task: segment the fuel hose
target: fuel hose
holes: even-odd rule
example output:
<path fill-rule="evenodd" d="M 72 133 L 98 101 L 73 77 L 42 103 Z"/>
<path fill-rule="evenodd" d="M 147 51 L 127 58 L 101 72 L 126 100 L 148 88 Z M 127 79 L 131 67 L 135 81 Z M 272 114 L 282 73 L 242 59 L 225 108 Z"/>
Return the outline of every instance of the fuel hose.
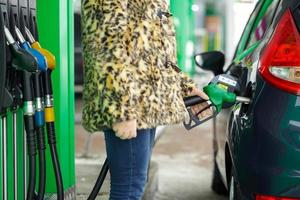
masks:
<path fill-rule="evenodd" d="M 45 95 L 45 117 L 47 133 L 48 143 L 49 144 L 52 161 L 55 176 L 56 180 L 57 192 L 57 199 L 59 200 L 63 200 L 64 198 L 64 194 L 63 183 L 60 165 L 58 157 L 57 149 L 56 144 L 55 120 L 54 115 L 53 93 L 52 88 L 51 78 L 51 74 L 52 70 L 48 69 L 43 75 L 44 85 L 43 83 Z"/>
<path fill-rule="evenodd" d="M 31 73 L 24 71 L 23 74 L 23 84 L 24 106 L 24 120 L 26 133 L 27 141 L 27 150 L 29 161 L 29 174 L 28 178 L 29 182 L 27 192 L 27 200 L 33 200 L 34 198 L 35 187 L 36 181 L 36 144 L 35 130 L 34 121 L 34 109 L 32 89 L 33 89 L 31 83 L 30 78 L 31 80 Z"/>
<path fill-rule="evenodd" d="M 44 198 L 45 191 L 46 177 L 46 168 L 45 149 L 46 151 L 45 138 L 44 127 L 45 123 L 44 116 L 44 111 L 42 99 L 42 91 L 40 77 L 40 71 L 39 73 L 35 73 L 33 77 L 35 98 L 35 105 L 36 109 L 35 114 L 35 125 L 37 140 L 37 144 L 39 159 L 39 181 L 38 194 L 36 198 L 36 200 L 43 200 Z"/>

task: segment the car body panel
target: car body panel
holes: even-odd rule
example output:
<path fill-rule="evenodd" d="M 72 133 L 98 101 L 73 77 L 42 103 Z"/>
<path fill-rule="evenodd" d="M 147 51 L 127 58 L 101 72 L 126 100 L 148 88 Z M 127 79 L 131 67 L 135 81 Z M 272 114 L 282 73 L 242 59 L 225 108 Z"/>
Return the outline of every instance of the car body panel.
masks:
<path fill-rule="evenodd" d="M 279 0 L 271 24 L 267 29 L 262 39 L 246 48 L 250 33 L 259 26 L 259 20 L 261 20 L 268 7 L 273 1 L 267 0 L 263 0 L 258 3 L 256 7 L 259 11 L 254 11 L 248 23 L 242 36 L 236 51 L 234 62 L 227 71 L 229 74 L 231 66 L 239 65 L 247 69 L 248 73 L 245 79 L 246 86 L 242 94 L 252 99 L 250 105 L 237 104 L 232 109 L 224 109 L 214 120 L 214 148 L 216 155 L 216 162 L 225 185 L 228 187 L 228 177 L 232 169 L 242 193 L 243 199 L 254 199 L 255 193 L 279 196 L 300 197 L 300 97 L 278 89 L 266 82 L 259 74 L 258 69 L 260 65 L 259 59 L 264 49 L 272 35 L 278 22 L 285 11 L 289 8 L 293 11 L 297 7 L 299 7 L 300 2 L 295 0 Z M 229 157 L 230 164 L 226 158 Z"/>
<path fill-rule="evenodd" d="M 300 122 L 299 118 L 300 114 L 300 108 L 299 104 L 300 98 L 281 91 L 266 83 L 260 78 L 262 89 L 250 112 L 251 114 L 246 117 L 237 110 L 235 113 L 233 126 L 229 138 L 233 165 L 235 168 L 236 178 L 240 185 L 247 195 L 252 191 L 263 194 L 269 194 L 281 196 L 287 195 L 290 197 L 297 197 L 290 193 L 294 189 L 298 191 L 297 195 L 299 196 L 300 192 L 298 187 L 300 179 L 300 158 L 299 154 L 300 134 Z M 289 105 L 288 107 L 281 105 Z"/>

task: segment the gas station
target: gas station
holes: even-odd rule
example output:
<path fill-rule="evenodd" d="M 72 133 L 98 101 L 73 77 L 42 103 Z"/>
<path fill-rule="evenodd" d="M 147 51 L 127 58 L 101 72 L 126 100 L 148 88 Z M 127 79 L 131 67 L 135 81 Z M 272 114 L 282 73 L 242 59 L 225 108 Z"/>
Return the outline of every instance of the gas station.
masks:
<path fill-rule="evenodd" d="M 148 181 L 143 200 L 167 200 L 171 199 L 186 200 L 206 199 L 213 200 L 238 199 L 273 200 L 296 200 L 300 197 L 299 166 L 299 158 L 286 164 L 286 157 L 299 155 L 300 109 L 300 74 L 296 56 L 300 55 L 294 42 L 283 60 L 267 60 L 280 55 L 271 54 L 269 48 L 265 54 L 262 45 L 281 45 L 288 48 L 281 36 L 273 35 L 269 29 L 280 31 L 280 27 L 285 27 L 292 35 L 300 26 L 298 22 L 287 23 L 292 19 L 298 19 L 300 11 L 300 3 L 287 4 L 285 0 L 194 0 L 169 0 L 170 11 L 176 31 L 177 57 L 180 70 L 190 76 L 209 97 L 213 114 L 208 118 L 200 119 L 192 112 L 191 107 L 207 101 L 195 96 L 183 98 L 190 120 L 176 125 L 157 127 L 155 144 L 148 175 Z M 82 126 L 82 92 L 84 85 L 84 64 L 82 51 L 81 8 L 81 0 L 0 0 L 0 90 L 0 196 L 2 200 L 80 199 L 109 199 L 109 178 L 105 179 L 109 167 L 104 163 L 106 156 L 103 133 L 89 134 Z M 259 108 L 268 108 L 271 114 L 273 110 L 263 103 L 265 98 L 269 102 L 271 97 L 279 100 L 269 104 L 277 108 L 281 105 L 290 105 L 293 109 L 283 108 L 278 110 L 278 116 L 264 121 L 271 126 L 273 120 L 281 125 L 268 133 L 266 126 L 260 127 L 260 120 L 267 117 L 254 109 L 254 114 L 247 114 L 255 101 Z M 255 148 L 252 162 L 245 161 L 251 145 L 239 135 L 218 138 L 216 132 L 225 129 L 247 135 L 247 141 L 255 141 L 259 146 Z M 262 138 L 269 145 L 279 144 L 276 159 L 266 156 L 271 150 L 263 151 L 255 133 L 266 133 L 273 136 L 269 140 Z M 269 73 L 261 70 L 257 83 L 253 84 L 253 64 L 266 63 L 272 68 Z M 248 177 L 246 167 L 262 160 L 268 162 L 261 168 L 257 167 Z M 244 198 L 249 194 L 238 187 L 249 180 L 256 186 L 250 186 L 252 197 Z M 229 145 L 220 151 L 216 138 L 222 142 L 229 140 Z M 287 7 L 291 15 L 280 13 L 278 4 Z M 287 86 L 277 85 L 278 77 L 282 79 Z M 241 124 L 242 128 L 232 124 L 232 117 Z M 270 176 L 259 179 L 263 170 Z M 282 26 L 276 27 L 276 22 L 269 20 L 268 14 Z M 94 198 L 89 195 L 93 188 L 97 190 Z M 243 191 L 245 196 L 235 193 L 236 189 Z M 274 138 L 284 139 L 284 146 Z M 261 62 L 257 61 L 259 55 L 265 56 Z M 255 33 L 250 39 L 244 35 Z M 98 177 L 101 167 L 105 172 Z M 298 32 L 288 38 L 298 37 Z M 241 81 L 239 77 L 247 77 L 245 81 Z M 255 89 L 262 92 L 255 95 Z M 281 65 L 288 68 L 288 73 Z M 256 96 L 263 95 L 263 100 Z M 265 78 L 267 85 L 262 83 Z M 245 156 L 239 160 L 239 155 Z M 233 164 L 239 169 L 232 168 Z M 272 80 L 272 73 L 276 78 Z M 227 154 L 224 158 L 220 154 Z M 280 162 L 280 155 L 284 161 Z M 228 160 L 235 160 L 231 164 Z"/>

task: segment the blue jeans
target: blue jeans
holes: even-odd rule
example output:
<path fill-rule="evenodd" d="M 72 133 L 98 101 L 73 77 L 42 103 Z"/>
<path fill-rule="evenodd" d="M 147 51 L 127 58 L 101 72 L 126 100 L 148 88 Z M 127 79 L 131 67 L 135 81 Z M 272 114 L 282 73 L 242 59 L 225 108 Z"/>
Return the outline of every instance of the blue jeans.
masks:
<path fill-rule="evenodd" d="M 111 183 L 110 200 L 139 200 L 142 198 L 147 180 L 147 176 L 148 168 L 153 146 L 154 142 L 156 128 L 151 129 L 143 129 L 137 130 L 137 137 L 133 139 L 127 140 L 121 140 L 120 138 L 116 137 L 114 132 L 112 129 L 108 129 L 104 130 L 105 136 L 106 147 L 107 155 L 111 178 Z"/>

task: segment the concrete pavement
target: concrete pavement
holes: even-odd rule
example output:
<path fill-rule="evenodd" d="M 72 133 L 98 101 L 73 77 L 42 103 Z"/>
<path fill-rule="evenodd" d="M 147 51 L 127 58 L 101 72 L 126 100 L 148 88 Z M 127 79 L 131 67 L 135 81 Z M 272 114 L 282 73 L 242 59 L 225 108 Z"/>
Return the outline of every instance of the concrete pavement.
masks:
<path fill-rule="evenodd" d="M 212 175 L 212 144 L 211 123 L 208 122 L 200 127 L 187 132 L 182 125 L 171 126 L 166 128 L 165 132 L 156 145 L 153 154 L 152 160 L 158 164 L 159 172 L 158 191 L 155 196 L 154 200 L 225 200 L 225 197 L 216 195 L 210 188 Z"/>

